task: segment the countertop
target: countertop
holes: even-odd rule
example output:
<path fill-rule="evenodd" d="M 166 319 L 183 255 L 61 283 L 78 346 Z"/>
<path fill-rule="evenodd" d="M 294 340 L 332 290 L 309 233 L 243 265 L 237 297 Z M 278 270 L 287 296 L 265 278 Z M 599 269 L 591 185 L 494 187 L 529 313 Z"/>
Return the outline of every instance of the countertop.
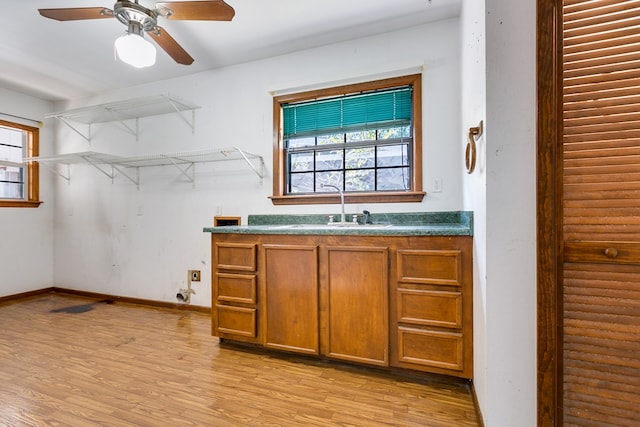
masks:
<path fill-rule="evenodd" d="M 371 214 L 372 225 L 362 225 L 362 214 L 358 216 L 359 224 L 340 225 L 336 224 L 328 225 L 328 215 L 248 215 L 248 225 L 234 226 L 204 227 L 203 232 L 221 234 L 225 233 L 240 234 L 247 234 L 326 235 L 365 235 L 400 236 L 473 236 L 473 213 L 469 211 L 454 211 L 448 212 L 402 213 Z M 333 214 L 334 221 L 340 221 L 340 214 Z M 346 221 L 352 221 L 352 214 L 347 214 Z"/>

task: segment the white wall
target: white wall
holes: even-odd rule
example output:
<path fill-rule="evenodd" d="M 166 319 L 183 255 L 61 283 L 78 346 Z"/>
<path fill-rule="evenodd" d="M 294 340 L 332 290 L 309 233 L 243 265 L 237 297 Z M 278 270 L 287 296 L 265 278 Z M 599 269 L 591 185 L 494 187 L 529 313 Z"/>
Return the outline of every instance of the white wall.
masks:
<path fill-rule="evenodd" d="M 482 143 L 485 159 L 483 168 L 465 181 L 465 206 L 476 210 L 476 274 L 475 322 L 476 382 L 478 395 L 487 427 L 536 426 L 536 254 L 535 247 L 536 225 L 536 163 L 536 64 L 535 60 L 536 30 L 535 25 L 536 1 L 486 0 L 484 12 L 475 0 L 465 0 L 463 36 L 466 52 L 480 58 L 482 49 L 474 40 L 482 41 L 481 22 L 485 19 L 486 55 L 486 102 L 485 133 Z M 482 91 L 468 87 L 464 91 L 464 99 L 470 102 L 462 114 L 473 123 L 481 112 Z M 472 64 L 472 57 L 464 59 L 465 79 L 471 80 L 470 71 L 483 73 L 479 64 Z"/>
<path fill-rule="evenodd" d="M 63 153 L 88 150 L 123 155 L 186 151 L 237 146 L 264 156 L 268 173 L 262 182 L 240 163 L 199 165 L 195 186 L 179 178 L 179 174 L 169 167 L 142 169 L 140 190 L 120 176 L 112 182 L 89 165 L 73 165 L 71 183 L 57 182 L 56 236 L 56 286 L 156 300 L 175 301 L 176 290 L 185 284 L 188 269 L 202 269 L 203 282 L 195 285 L 194 305 L 210 306 L 210 236 L 202 232 L 202 227 L 210 225 L 218 207 L 223 215 L 240 215 L 245 223 L 248 214 L 266 214 L 338 212 L 338 206 L 273 206 L 268 198 L 272 188 L 272 91 L 384 77 L 423 66 L 423 120 L 424 186 L 427 192 L 434 177 L 443 180 L 443 192 L 428 195 L 422 203 L 349 205 L 348 211 L 396 212 L 458 210 L 462 208 L 459 135 L 460 121 L 460 103 L 459 20 L 451 19 L 400 31 L 197 74 L 192 76 L 135 87 L 57 106 L 63 109 L 139 96 L 169 93 L 200 105 L 196 113 L 196 129 L 194 135 L 177 116 L 141 118 L 139 143 L 116 124 L 92 126 L 93 138 L 90 145 L 63 124 L 57 124 L 57 151 Z"/>
<path fill-rule="evenodd" d="M 12 295 L 53 286 L 54 282 L 53 239 L 53 221 L 54 203 L 52 179 L 45 171 L 41 171 L 40 188 L 40 198 L 44 203 L 37 208 L 0 208 L 0 296 Z M 42 121 L 45 114 L 51 111 L 52 106 L 50 102 L 0 88 L 0 113 Z M 48 125 L 40 129 L 40 153 L 44 155 L 52 153 L 53 130 Z M 36 127 L 36 123 L 0 114 L 0 119 L 17 122 Z"/>
<path fill-rule="evenodd" d="M 461 170 L 463 177 L 463 201 L 465 210 L 474 211 L 474 388 L 484 416 L 490 399 L 487 393 L 489 381 L 487 359 L 487 277 L 486 266 L 487 244 L 487 189 L 486 132 L 477 139 L 477 161 L 475 171 L 471 174 Z M 460 130 L 459 143 L 463 146 L 467 144 L 469 128 L 478 126 L 481 120 L 485 129 L 487 125 L 486 96 L 486 84 L 487 66 L 485 58 L 485 3 L 474 0 L 468 0 L 463 3 L 461 14 L 461 47 L 462 75 L 461 79 L 462 95 L 462 125 Z"/>

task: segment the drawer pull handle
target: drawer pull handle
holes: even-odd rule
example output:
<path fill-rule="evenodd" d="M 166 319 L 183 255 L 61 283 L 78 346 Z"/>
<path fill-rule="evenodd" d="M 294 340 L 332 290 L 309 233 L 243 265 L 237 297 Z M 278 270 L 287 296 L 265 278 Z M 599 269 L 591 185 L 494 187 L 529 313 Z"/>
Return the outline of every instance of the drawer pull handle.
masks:
<path fill-rule="evenodd" d="M 616 258 L 618 255 L 618 250 L 614 248 L 607 248 L 606 250 L 605 248 L 604 254 L 609 258 Z"/>

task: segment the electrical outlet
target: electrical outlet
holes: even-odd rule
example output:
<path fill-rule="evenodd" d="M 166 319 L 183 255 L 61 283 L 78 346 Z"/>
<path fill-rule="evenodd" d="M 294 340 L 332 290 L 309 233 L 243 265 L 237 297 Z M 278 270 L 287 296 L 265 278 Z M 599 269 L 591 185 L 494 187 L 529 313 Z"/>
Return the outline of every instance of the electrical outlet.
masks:
<path fill-rule="evenodd" d="M 432 186 L 431 191 L 434 193 L 438 193 L 442 192 L 443 188 L 442 178 L 441 177 L 437 177 L 432 180 Z"/>
<path fill-rule="evenodd" d="M 201 279 L 201 274 L 200 270 L 192 270 L 188 271 L 190 272 L 191 281 L 194 282 L 199 282 Z"/>

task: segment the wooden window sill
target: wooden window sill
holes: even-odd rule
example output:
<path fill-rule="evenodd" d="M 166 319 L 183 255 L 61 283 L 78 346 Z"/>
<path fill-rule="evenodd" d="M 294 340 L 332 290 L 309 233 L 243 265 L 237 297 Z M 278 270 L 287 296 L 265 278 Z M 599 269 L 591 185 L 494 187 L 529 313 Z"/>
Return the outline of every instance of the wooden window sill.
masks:
<path fill-rule="evenodd" d="M 379 193 L 359 193 L 351 194 L 347 193 L 344 195 L 345 203 L 417 203 L 421 202 L 426 194 L 425 192 L 383 192 Z M 273 205 L 292 205 L 331 204 L 340 203 L 340 197 L 338 193 L 331 194 L 306 194 L 278 196 L 270 196 Z"/>
<path fill-rule="evenodd" d="M 21 208 L 35 208 L 40 207 L 38 206 L 44 202 L 41 201 L 35 201 L 13 200 L 0 200 L 0 207 Z"/>

